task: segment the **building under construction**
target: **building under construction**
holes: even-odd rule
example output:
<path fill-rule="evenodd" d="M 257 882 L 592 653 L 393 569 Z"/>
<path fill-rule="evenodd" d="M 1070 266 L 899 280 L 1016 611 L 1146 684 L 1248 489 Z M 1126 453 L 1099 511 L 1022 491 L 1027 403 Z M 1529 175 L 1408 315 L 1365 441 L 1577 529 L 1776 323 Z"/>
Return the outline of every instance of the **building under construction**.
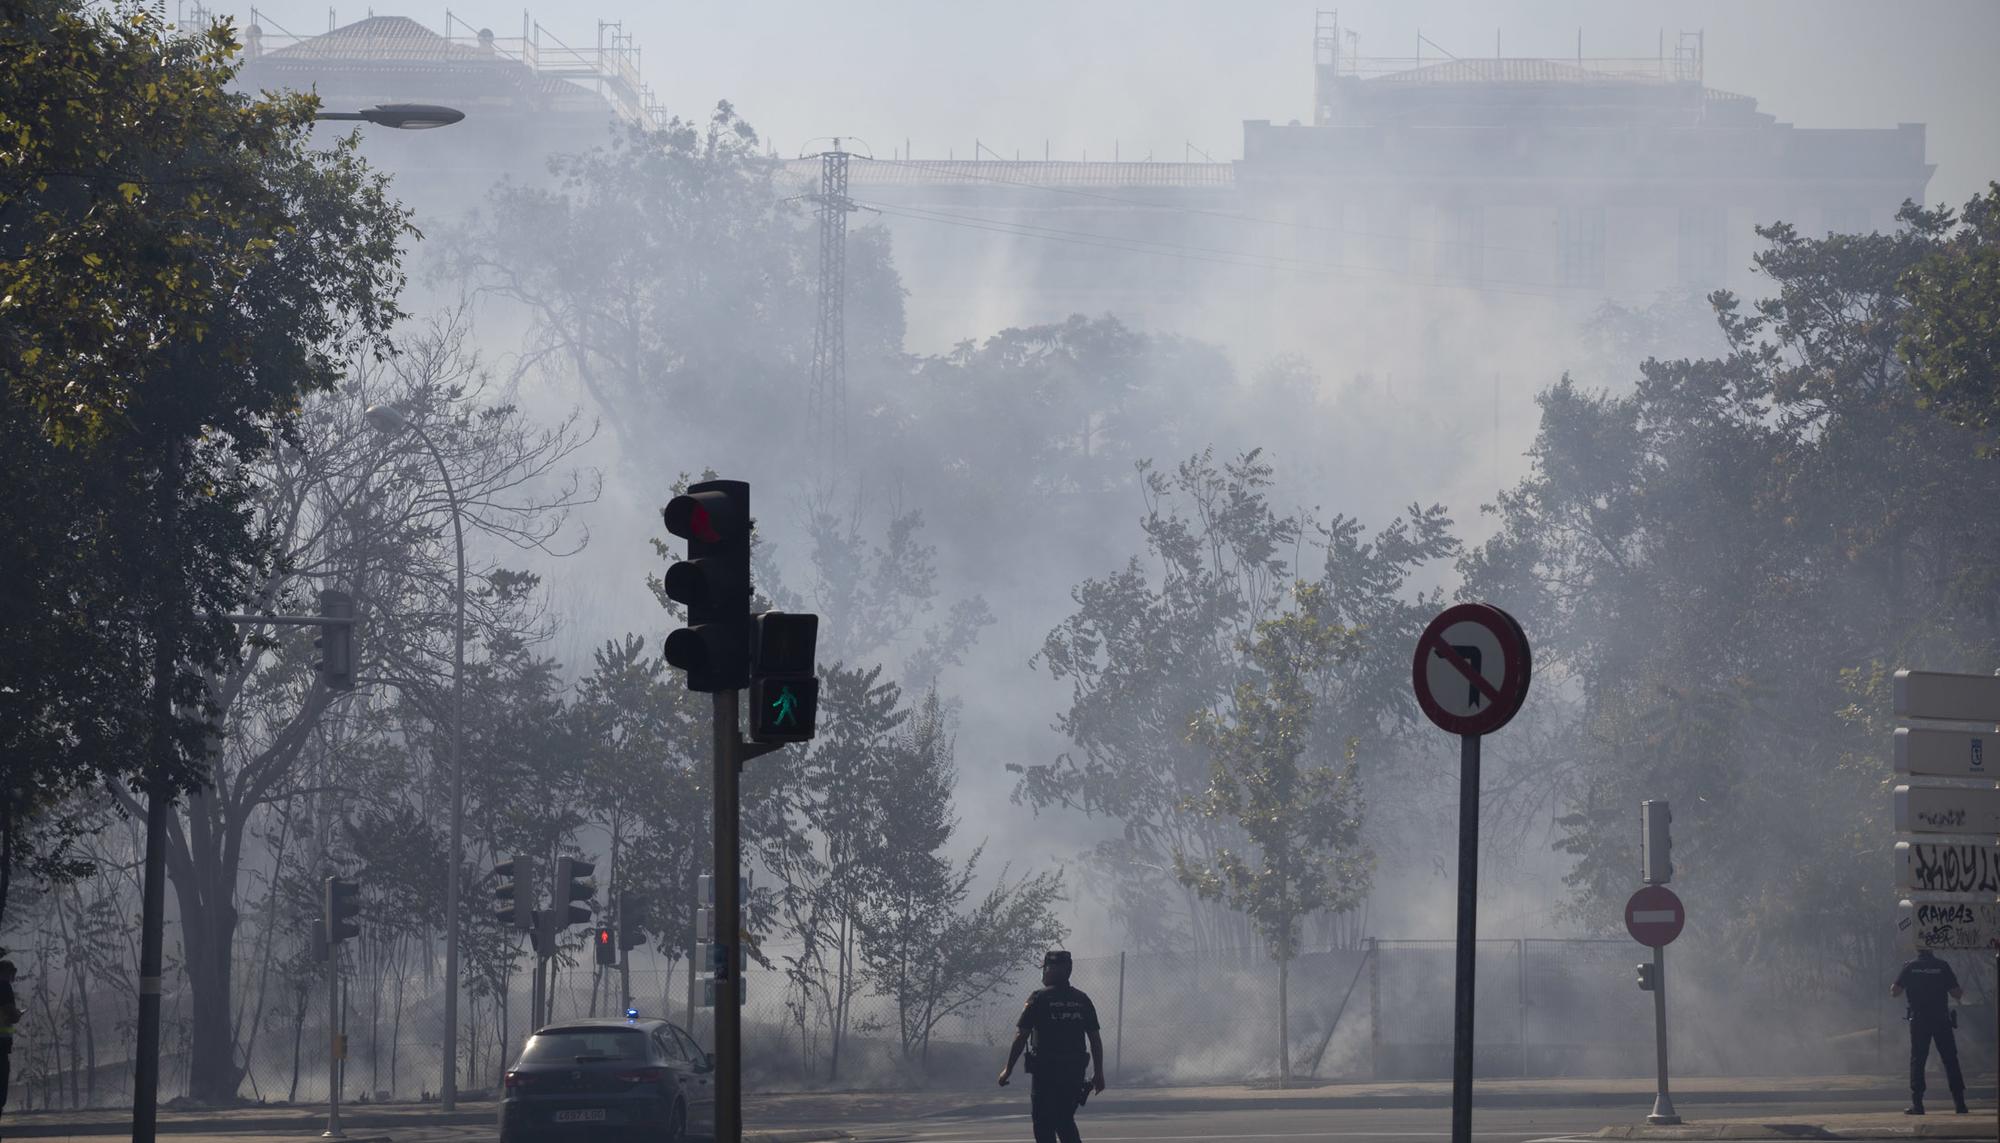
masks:
<path fill-rule="evenodd" d="M 1525 303 L 1573 311 L 1612 298 L 1643 301 L 1665 291 L 1749 286 L 1756 224 L 1783 218 L 1808 232 L 1886 228 L 1903 200 L 1922 199 L 1929 175 L 1923 126 L 1802 130 L 1758 110 L 1755 99 L 1706 86 L 1701 34 L 1664 35 L 1651 56 L 1553 58 L 1452 56 L 1421 38 L 1410 58 L 1367 57 L 1335 13 L 1320 13 L 1312 42 L 1315 94 L 1309 121 L 1246 120 L 1239 160 L 1220 162 L 1005 160 L 977 143 L 968 159 L 856 154 L 843 177 L 857 223 L 888 225 L 911 297 L 911 337 L 925 349 L 1007 325 L 1103 311 L 1226 340 L 1310 327 L 1314 315 L 1360 296 L 1400 298 L 1432 315 L 1469 300 L 1487 308 Z M 468 206 L 497 177 L 536 178 L 550 153 L 595 145 L 609 120 L 657 126 L 665 117 L 640 78 L 639 50 L 616 24 L 599 22 L 594 44 L 574 48 L 525 16 L 517 37 L 469 27 L 448 13 L 441 32 L 404 17 L 374 16 L 314 35 L 295 34 L 253 14 L 241 82 L 254 88 L 315 87 L 329 108 L 394 100 L 447 103 L 470 112 L 449 140 L 372 133 L 368 153 L 388 169 L 465 175 L 399 186 L 422 209 Z M 822 189 L 823 159 L 789 163 L 786 192 L 808 197 Z"/>

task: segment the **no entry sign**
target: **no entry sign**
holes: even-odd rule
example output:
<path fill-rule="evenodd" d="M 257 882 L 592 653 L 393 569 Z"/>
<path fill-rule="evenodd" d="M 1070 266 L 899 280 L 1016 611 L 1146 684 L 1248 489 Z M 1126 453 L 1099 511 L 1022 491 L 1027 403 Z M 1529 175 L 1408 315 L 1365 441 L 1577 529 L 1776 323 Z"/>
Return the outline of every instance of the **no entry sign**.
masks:
<path fill-rule="evenodd" d="M 1435 724 L 1451 733 L 1467 736 L 1487 735 L 1501 728 L 1519 711 L 1527 693 L 1531 671 L 1531 657 L 1527 637 L 1518 623 L 1504 611 L 1485 602 L 1456 605 L 1439 614 L 1427 627 L 1418 642 L 1413 665 L 1413 686 L 1420 707 Z"/>
<path fill-rule="evenodd" d="M 1630 898 L 1626 907 L 1625 918 L 1628 931 L 1635 941 L 1648 947 L 1659 948 L 1671 943 L 1681 934 L 1685 920 L 1684 909 L 1676 894 L 1664 886 L 1654 885 L 1641 888 Z"/>

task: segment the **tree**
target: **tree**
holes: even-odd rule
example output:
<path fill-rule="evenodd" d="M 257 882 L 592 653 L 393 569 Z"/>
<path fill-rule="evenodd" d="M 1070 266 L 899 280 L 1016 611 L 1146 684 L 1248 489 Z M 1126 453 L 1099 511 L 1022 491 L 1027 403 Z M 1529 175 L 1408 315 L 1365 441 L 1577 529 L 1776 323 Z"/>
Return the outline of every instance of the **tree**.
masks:
<path fill-rule="evenodd" d="M 609 419 L 630 457 L 649 455 L 663 435 L 675 440 L 696 424 L 713 457 L 803 435 L 807 418 L 798 388 L 811 356 L 816 239 L 790 187 L 779 185 L 783 162 L 759 151 L 757 133 L 724 101 L 703 124 L 676 118 L 661 130 L 618 130 L 601 146 L 551 160 L 554 189 L 502 184 L 469 226 L 445 237 L 446 274 L 476 283 L 491 296 L 524 308 L 534 341 L 533 355 L 569 370 Z M 887 263 L 887 244 L 863 232 L 850 240 L 848 275 L 849 354 L 858 362 L 901 349 L 902 291 Z"/>
<path fill-rule="evenodd" d="M 1888 674 L 1897 666 L 1987 670 L 2000 653 L 2000 615 L 1993 591 L 2000 473 L 1973 458 L 1981 433 L 1956 426 L 1932 404 L 1931 379 L 1959 377 L 1953 349 L 1934 374 L 1911 291 L 1952 259 L 1944 213 L 1906 207 L 1897 233 L 1803 238 L 1785 223 L 1759 229 L 1770 246 L 1756 261 L 1772 292 L 1749 309 L 1727 292 L 1711 296 L 1728 351 L 1722 358 L 1643 362 L 1637 387 L 1624 397 L 1586 391 L 1566 378 L 1545 392 L 1531 475 L 1498 499 L 1499 533 L 1463 560 L 1467 596 L 1503 599 L 1536 637 L 1537 675 L 1576 697 L 1565 765 L 1575 778 L 1557 846 L 1574 856 L 1572 909 L 1587 924 L 1614 931 L 1636 859 L 1631 814 L 1644 797 L 1675 803 L 1676 880 L 1714 905 L 1695 919 L 1706 944 L 1765 982 L 1758 991 L 1781 999 L 1843 990 L 1849 977 L 1877 973 L 1892 950 L 1871 904 L 1887 839 Z"/>
<path fill-rule="evenodd" d="M 948 714 L 935 690 L 929 692 L 899 733 L 884 779 L 872 792 L 888 830 L 868 840 L 859 879 L 864 887 L 857 921 L 859 954 L 868 983 L 895 1004 L 900 1048 L 906 1062 L 927 1062 L 931 1034 L 942 1021 L 985 1002 L 1063 937 L 1054 909 L 1062 899 L 1062 875 L 1055 871 L 1026 875 L 1010 883 L 1004 868 L 992 888 L 968 910 L 984 844 L 958 865 L 942 854 L 960 826 L 951 809 L 957 778 Z"/>
<path fill-rule="evenodd" d="M 1016 797 L 1039 809 L 1061 808 L 1109 820 L 1119 828 L 1091 854 L 1114 888 L 1105 895 L 1130 938 L 1141 947 L 1212 949 L 1249 946 L 1258 939 L 1255 928 L 1175 875 L 1176 855 L 1192 867 L 1210 868 L 1244 837 L 1229 818 L 1189 810 L 1212 789 L 1213 753 L 1189 735 L 1190 727 L 1227 715 L 1262 623 L 1284 612 L 1300 583 L 1311 584 L 1315 622 L 1350 633 L 1356 649 L 1313 680 L 1326 723 L 1365 754 L 1377 752 L 1417 716 L 1407 685 L 1408 652 L 1437 593 L 1411 594 L 1410 578 L 1458 549 L 1442 510 L 1416 507 L 1371 538 L 1345 515 L 1320 522 L 1307 512 L 1280 515 L 1268 501 L 1276 470 L 1254 450 L 1218 468 L 1210 453 L 1197 454 L 1168 476 L 1143 465 L 1147 512 L 1140 522 L 1147 553 L 1114 575 L 1086 580 L 1071 592 L 1077 609 L 1047 637 L 1037 663 L 1072 686 L 1070 707 L 1055 723 L 1075 747 L 1046 765 L 1020 766 Z M 1294 568 L 1315 547 L 1324 559 L 1309 579 Z"/>
<path fill-rule="evenodd" d="M 315 102 L 307 95 L 249 98 L 227 93 L 236 45 L 226 24 L 177 36 L 146 6 L 29 0 L 0 27 L 0 123 L 6 124 L 0 201 L 0 474 L 15 493 L 0 510 L 0 575 L 9 585 L 10 654 L 0 672 L 0 746 L 10 758 L 5 864 L 26 860 L 24 822 L 99 780 L 148 786 L 161 798 L 202 782 L 206 744 L 204 677 L 234 660 L 235 633 L 216 617 L 244 605 L 273 554 L 258 526 L 249 469 L 291 425 L 304 398 L 335 383 L 350 353 L 375 341 L 397 315 L 398 247 L 411 230 L 348 140 L 324 151 L 307 146 Z"/>
<path fill-rule="evenodd" d="M 1955 423 L 1990 434 L 2000 427 L 2000 183 L 1990 183 L 1988 192 L 1967 202 L 1955 231 L 1949 211 L 1909 212 L 1905 219 L 1932 240 L 1932 248 L 1907 271 L 1902 282 L 1911 310 L 1906 335 L 1899 349 L 1927 396 Z M 1990 442 L 1981 449 L 1990 456 Z"/>
<path fill-rule="evenodd" d="M 357 596 L 359 675 L 374 687 L 394 687 L 404 703 L 402 735 L 423 740 L 437 758 L 447 754 L 455 560 L 435 461 L 405 439 L 385 439 L 363 422 L 370 404 L 396 404 L 430 433 L 452 469 L 472 536 L 550 549 L 568 507 L 594 494 L 587 477 L 561 477 L 561 465 L 584 438 L 573 420 L 546 429 L 528 425 L 464 345 L 467 329 L 456 315 L 407 340 L 403 352 L 383 363 L 364 356 L 340 390 L 312 397 L 285 445 L 243 477 L 256 491 L 257 523 L 278 555 L 246 604 L 248 611 L 317 610 L 314 587 L 338 585 Z M 166 868 L 175 892 L 192 999 L 191 1095 L 216 1104 L 234 1099 L 243 1073 L 233 979 L 246 846 L 255 827 L 311 789 L 337 788 L 354 798 L 393 798 L 409 779 L 368 769 L 388 729 L 367 692 L 343 699 L 310 670 L 310 632 L 246 626 L 246 650 L 236 662 L 210 676 L 206 698 L 223 732 L 208 754 L 201 781 L 169 828 Z M 503 568 L 474 566 L 468 617 L 475 640 L 502 657 L 521 646 L 536 624 L 528 580 Z M 468 758 L 480 758 L 480 736 L 509 725 L 512 708 L 481 718 L 484 675 L 478 662 L 468 663 Z M 325 769 L 313 763 L 328 748 L 321 734 L 331 713 L 347 720 L 338 732 L 359 739 Z M 497 733 L 488 758 L 523 749 L 547 728 L 531 720 L 517 733 Z M 432 785 L 408 791 L 426 807 L 449 811 L 448 779 L 426 770 Z M 118 793 L 129 812 L 139 812 L 136 798 Z M 316 826 L 330 829 L 333 815 L 320 813 Z"/>
<path fill-rule="evenodd" d="M 1207 857 L 1174 853 L 1176 877 L 1206 899 L 1220 899 L 1251 920 L 1263 945 L 1278 965 L 1278 1059 L 1281 1083 L 1291 1080 L 1288 997 L 1289 965 L 1297 954 L 1302 917 L 1351 910 L 1366 896 L 1372 859 L 1361 842 L 1361 798 L 1352 741 L 1336 754 L 1315 718 L 1316 696 L 1339 660 L 1356 657 L 1354 634 L 1322 620 L 1323 588 L 1308 583 L 1295 589 L 1293 610 L 1260 623 L 1244 651 L 1246 677 L 1236 687 L 1227 713 L 1206 715 L 1195 727 L 1192 736 L 1212 754 L 1209 788 L 1189 800 L 1187 808 L 1202 817 L 1226 821 L 1246 839 L 1254 854 L 1224 848 Z M 1332 765 L 1328 756 L 1343 757 L 1344 765 Z"/>

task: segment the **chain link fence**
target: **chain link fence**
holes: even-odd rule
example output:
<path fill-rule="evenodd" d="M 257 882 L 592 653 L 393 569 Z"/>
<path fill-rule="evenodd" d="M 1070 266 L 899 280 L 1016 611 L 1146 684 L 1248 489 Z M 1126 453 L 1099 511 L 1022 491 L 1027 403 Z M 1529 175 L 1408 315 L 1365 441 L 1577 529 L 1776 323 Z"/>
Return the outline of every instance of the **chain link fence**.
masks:
<path fill-rule="evenodd" d="M 1274 1077 L 1279 1071 L 1278 967 L 1259 951 L 1223 951 L 1078 957 L 1072 979 L 1097 1005 L 1110 1076 L 1121 1085 L 1234 1082 Z M 1634 985 L 1633 966 L 1648 954 L 1629 941 L 1526 939 L 1479 941 L 1476 998 L 1477 1076 L 1649 1076 L 1652 1066 L 1652 1000 Z M 894 1001 L 864 989 L 851 999 L 838 1049 L 824 995 L 800 996 L 781 972 L 751 968 L 744 1011 L 746 1084 L 752 1091 L 987 1084 L 1002 1061 L 1022 1001 L 1040 982 L 1033 967 L 938 1023 L 925 1044 L 904 1045 Z M 1449 940 L 1378 940 L 1299 956 L 1287 972 L 1288 1051 L 1293 1075 L 1330 1080 L 1434 1079 L 1450 1076 L 1454 951 Z M 1816 1007 L 1763 990 L 1740 969 L 1678 961 L 1670 985 L 1677 1069 L 1760 1074 L 1781 1071 L 1896 1073 L 1904 1044 L 1899 1002 L 1885 1002 L 1886 981 L 1854 980 Z M 62 964 L 30 962 L 19 988 L 26 1014 L 14 1050 L 12 1107 L 23 1109 L 129 1105 L 135 1005 L 129 991 L 70 990 Z M 339 1011 L 348 1044 L 342 1098 L 353 1102 L 436 1098 L 442 1072 L 442 994 L 436 971 L 349 977 Z M 260 1008 L 252 980 L 239 981 L 245 1098 L 270 1102 L 323 1103 L 329 1089 L 329 1027 L 324 976 L 267 980 Z M 460 1007 L 461 1098 L 490 1099 L 532 1025 L 529 973 L 516 972 L 504 1000 L 474 991 Z M 703 1043 L 712 1043 L 710 1022 L 684 960 L 672 963 L 641 952 L 626 976 L 634 1008 L 684 1025 Z M 557 966 L 548 995 L 552 1020 L 618 1015 L 627 1000 L 620 973 L 586 964 Z M 1992 1059 L 1991 958 L 1957 956 L 1970 1003 L 1959 1038 L 1970 1067 Z M 163 1004 L 162 1099 L 187 1090 L 190 998 L 171 976 Z"/>

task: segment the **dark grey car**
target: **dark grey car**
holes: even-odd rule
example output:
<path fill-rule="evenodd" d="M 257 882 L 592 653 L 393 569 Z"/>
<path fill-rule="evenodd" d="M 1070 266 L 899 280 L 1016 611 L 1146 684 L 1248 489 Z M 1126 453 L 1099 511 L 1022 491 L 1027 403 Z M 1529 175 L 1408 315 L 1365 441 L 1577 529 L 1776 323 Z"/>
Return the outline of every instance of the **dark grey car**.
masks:
<path fill-rule="evenodd" d="M 684 1031 L 665 1020 L 603 1018 L 567 1021 L 542 1028 L 529 1039 L 518 1062 L 506 1072 L 498 1122 L 501 1143 L 555 1140 L 679 1143 L 691 1136 L 713 1134 L 714 1060 Z"/>

